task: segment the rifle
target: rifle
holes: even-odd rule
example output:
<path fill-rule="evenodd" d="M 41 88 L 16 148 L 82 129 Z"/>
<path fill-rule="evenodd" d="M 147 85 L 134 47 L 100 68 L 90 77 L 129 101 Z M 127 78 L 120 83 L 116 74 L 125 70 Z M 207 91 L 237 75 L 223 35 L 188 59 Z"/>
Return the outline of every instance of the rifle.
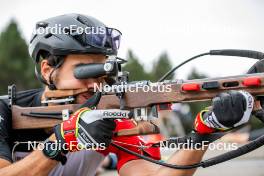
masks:
<path fill-rule="evenodd" d="M 264 53 L 247 50 L 211 50 L 210 52 L 201 54 L 193 57 L 173 69 L 161 78 L 159 82 L 153 83 L 146 81 L 141 81 L 134 83 L 128 83 L 128 72 L 121 72 L 121 65 L 124 61 L 117 57 L 111 58 L 104 64 L 96 64 L 82 65 L 74 70 L 75 77 L 79 79 L 95 78 L 97 77 L 106 76 L 106 82 L 110 85 L 116 86 L 108 92 L 97 92 L 89 102 L 87 101 L 84 105 L 70 104 L 72 97 L 89 90 L 84 89 L 74 90 L 57 90 L 45 92 L 46 104 L 60 102 L 66 103 L 63 105 L 37 107 L 19 107 L 13 103 L 14 91 L 14 87 L 9 87 L 9 96 L 12 113 L 13 129 L 20 129 L 48 128 L 60 123 L 63 119 L 67 119 L 71 113 L 75 111 L 82 106 L 92 105 L 96 105 L 97 109 L 115 109 L 130 110 L 133 115 L 129 117 L 139 122 L 138 128 L 120 131 L 117 135 L 138 135 L 155 133 L 159 132 L 153 125 L 142 121 L 151 121 L 158 118 L 158 111 L 161 106 L 179 102 L 189 102 L 209 100 L 213 98 L 219 93 L 230 90 L 244 90 L 250 93 L 257 98 L 258 97 L 264 95 L 264 73 L 248 74 L 233 76 L 214 78 L 199 79 L 193 80 L 163 80 L 179 67 L 192 60 L 202 56 L 209 55 L 235 56 L 252 58 L 260 60 L 264 58 Z M 167 167 L 179 169 L 189 169 L 199 167 L 206 167 L 223 162 L 249 152 L 263 145 L 264 145 L 264 135 L 254 141 L 236 150 L 202 162 L 193 165 L 183 166 L 172 165 L 165 163 L 161 163 L 144 156 L 139 156 L 135 153 L 115 144 L 114 145 L 120 149 L 144 159 Z M 156 90 L 160 86 L 171 87 L 170 91 L 156 92 L 158 91 L 144 91 L 143 87 L 149 90 Z M 138 85 L 141 89 L 136 89 Z M 124 91 L 128 89 L 131 91 Z M 262 120 L 264 122 L 264 117 Z"/>
<path fill-rule="evenodd" d="M 145 82 L 144 85 L 150 90 L 156 89 L 159 85 L 171 87 L 171 92 L 155 92 L 151 91 L 145 92 L 140 88 L 137 92 L 124 92 L 124 109 L 134 109 L 134 111 L 148 111 L 149 107 L 154 107 L 160 105 L 175 102 L 185 102 L 204 101 L 212 99 L 218 94 L 224 91 L 233 90 L 244 90 L 250 93 L 254 96 L 264 95 L 264 73 L 257 73 L 255 74 L 248 74 L 235 76 L 215 78 L 205 79 L 200 79 L 185 81 L 180 80 L 157 84 L 153 85 L 149 82 Z M 48 106 L 34 107 L 20 107 L 16 105 L 12 105 L 13 123 L 13 129 L 24 129 L 45 128 L 52 127 L 62 121 L 58 117 L 55 119 L 49 117 L 55 116 L 51 114 L 62 115 L 62 110 L 68 110 L 72 112 L 76 111 L 81 105 L 77 104 L 67 104 L 63 105 Z M 97 106 L 97 109 L 120 109 L 120 99 L 115 95 L 103 95 Z M 66 90 L 55 90 L 45 93 L 50 98 L 54 98 L 53 94 L 56 95 L 58 91 L 64 97 L 77 95 L 73 93 L 70 93 Z M 135 119 L 140 120 L 153 120 L 146 116 L 148 114 L 144 114 L 135 113 Z M 42 119 L 35 114 L 43 114 Z M 78 93 L 84 92 L 85 90 L 78 91 Z M 50 112 L 50 114 L 46 114 L 44 113 Z"/>

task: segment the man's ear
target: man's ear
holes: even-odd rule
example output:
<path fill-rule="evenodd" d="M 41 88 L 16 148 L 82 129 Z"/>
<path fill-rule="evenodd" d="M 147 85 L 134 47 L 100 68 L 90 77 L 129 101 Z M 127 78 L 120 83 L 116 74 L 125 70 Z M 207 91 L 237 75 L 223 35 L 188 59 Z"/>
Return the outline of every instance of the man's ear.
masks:
<path fill-rule="evenodd" d="M 41 74 L 45 80 L 49 83 L 49 78 L 51 73 L 54 68 L 49 65 L 47 60 L 43 59 L 45 60 L 42 60 L 40 66 Z"/>

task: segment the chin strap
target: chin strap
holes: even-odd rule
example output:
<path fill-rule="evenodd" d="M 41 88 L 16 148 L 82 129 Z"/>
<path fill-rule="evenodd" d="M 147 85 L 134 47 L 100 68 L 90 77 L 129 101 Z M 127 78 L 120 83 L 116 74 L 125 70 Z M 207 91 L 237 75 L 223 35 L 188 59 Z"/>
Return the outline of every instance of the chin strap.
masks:
<path fill-rule="evenodd" d="M 52 76 L 55 70 L 62 66 L 62 65 L 64 61 L 63 57 L 62 59 L 61 57 L 58 62 L 54 68 L 51 72 L 49 76 L 49 83 L 47 82 L 39 72 L 37 68 L 37 63 L 35 63 L 35 70 L 34 68 L 35 74 L 36 76 L 39 81 L 44 84 L 47 85 L 50 90 L 55 90 L 57 89 L 55 84 L 52 79 Z"/>
<path fill-rule="evenodd" d="M 53 80 L 52 81 L 52 76 L 55 71 L 56 70 L 63 64 L 64 60 L 65 59 L 63 59 L 59 60 L 59 61 L 51 72 L 49 76 L 49 82 L 48 86 L 50 90 L 56 90 L 57 89 L 55 84 Z"/>

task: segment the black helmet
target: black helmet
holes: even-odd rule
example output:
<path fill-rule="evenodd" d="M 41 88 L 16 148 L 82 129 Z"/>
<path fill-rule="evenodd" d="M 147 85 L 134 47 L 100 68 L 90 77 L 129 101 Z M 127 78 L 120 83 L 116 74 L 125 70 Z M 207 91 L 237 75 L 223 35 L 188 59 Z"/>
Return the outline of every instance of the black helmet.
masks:
<path fill-rule="evenodd" d="M 67 14 L 47 19 L 37 23 L 34 31 L 31 38 L 29 46 L 29 52 L 35 63 L 39 63 L 39 58 L 42 54 L 47 53 L 57 56 L 64 56 L 70 54 L 90 53 L 93 54 L 116 55 L 119 47 L 120 42 L 121 32 L 116 29 L 106 27 L 103 23 L 96 19 L 92 17 L 78 14 Z"/>

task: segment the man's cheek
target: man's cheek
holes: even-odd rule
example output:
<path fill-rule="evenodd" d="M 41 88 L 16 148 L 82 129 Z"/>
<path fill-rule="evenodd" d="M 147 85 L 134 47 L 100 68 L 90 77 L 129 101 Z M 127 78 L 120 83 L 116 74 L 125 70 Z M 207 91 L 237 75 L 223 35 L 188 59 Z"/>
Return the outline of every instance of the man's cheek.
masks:
<path fill-rule="evenodd" d="M 57 88 L 60 89 L 79 89 L 85 87 L 80 83 L 81 82 L 75 79 L 61 79 L 63 78 L 59 79 L 56 83 Z"/>

